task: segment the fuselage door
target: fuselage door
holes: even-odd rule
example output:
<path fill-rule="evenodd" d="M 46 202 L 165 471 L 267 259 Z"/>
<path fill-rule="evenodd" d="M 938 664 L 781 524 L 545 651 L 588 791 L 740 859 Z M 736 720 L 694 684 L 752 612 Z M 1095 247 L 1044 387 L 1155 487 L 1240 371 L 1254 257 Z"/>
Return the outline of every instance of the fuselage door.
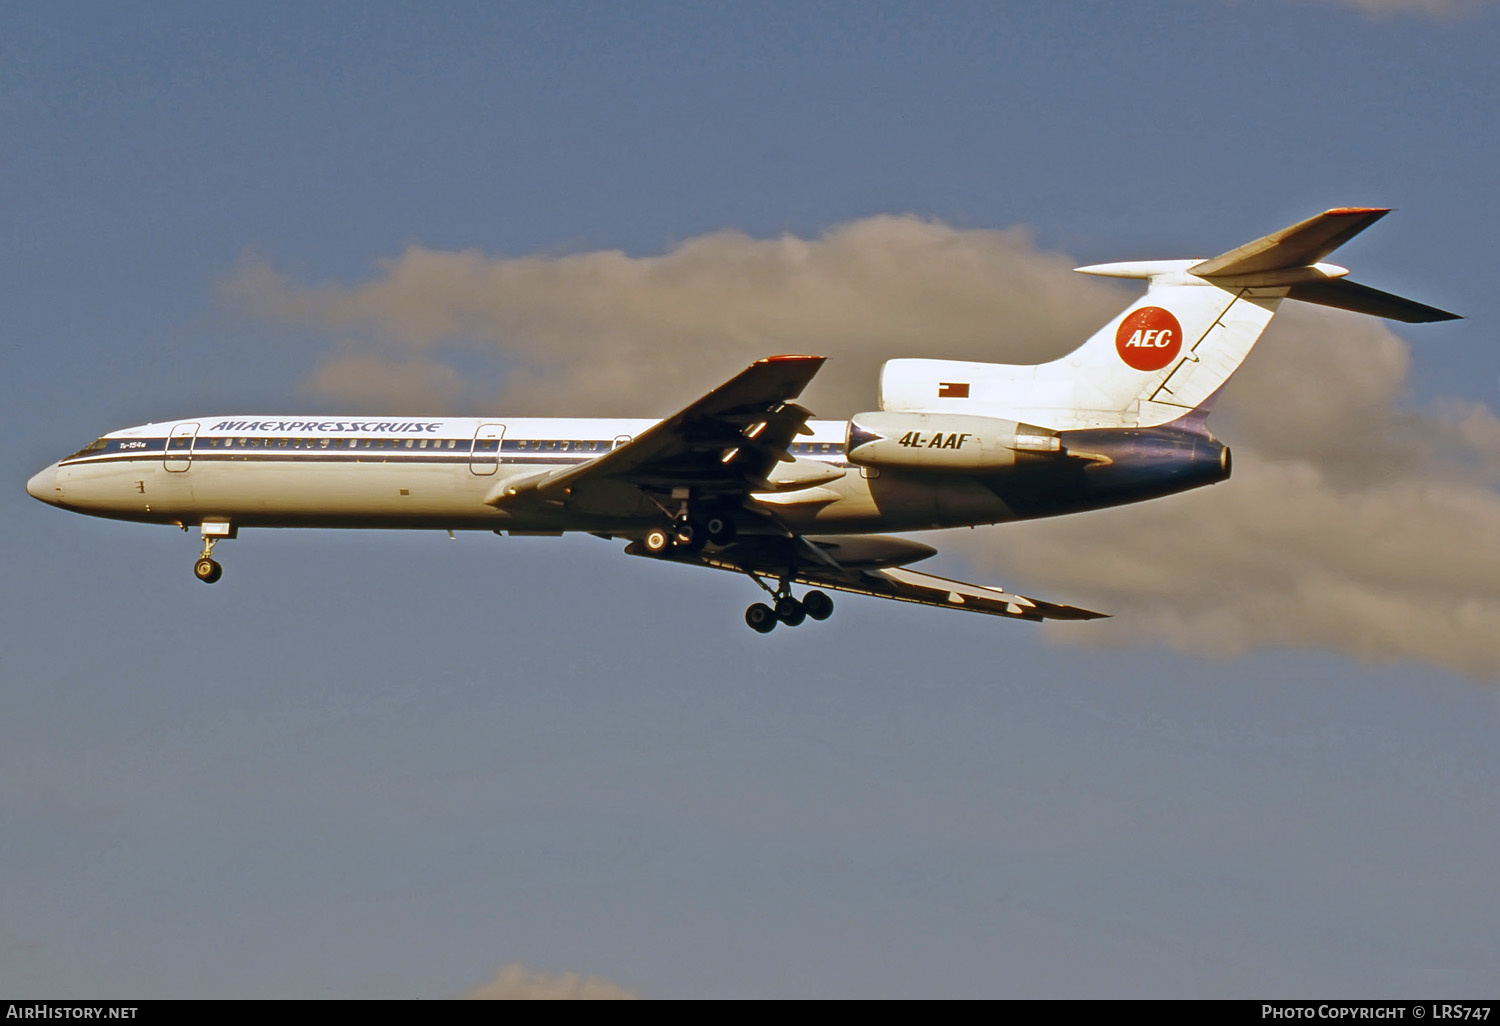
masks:
<path fill-rule="evenodd" d="M 176 472 L 185 472 L 191 467 L 192 450 L 199 425 L 195 423 L 182 423 L 174 426 L 167 441 L 164 466 L 167 471 Z"/>
<path fill-rule="evenodd" d="M 477 475 L 493 475 L 498 468 L 505 425 L 494 423 L 487 423 L 479 426 L 475 434 L 471 450 L 470 465 L 471 472 Z"/>

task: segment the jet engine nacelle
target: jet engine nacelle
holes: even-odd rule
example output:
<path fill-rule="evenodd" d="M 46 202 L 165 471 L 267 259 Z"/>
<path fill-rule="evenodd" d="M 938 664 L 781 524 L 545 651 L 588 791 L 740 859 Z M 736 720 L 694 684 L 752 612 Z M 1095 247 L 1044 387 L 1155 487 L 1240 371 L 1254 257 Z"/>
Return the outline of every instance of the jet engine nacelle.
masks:
<path fill-rule="evenodd" d="M 845 454 L 850 463 L 871 468 L 918 469 L 981 473 L 1007 469 L 1026 460 L 1062 452 L 1060 437 L 1055 431 L 999 418 L 953 414 L 879 411 L 856 414 L 848 423 Z"/>

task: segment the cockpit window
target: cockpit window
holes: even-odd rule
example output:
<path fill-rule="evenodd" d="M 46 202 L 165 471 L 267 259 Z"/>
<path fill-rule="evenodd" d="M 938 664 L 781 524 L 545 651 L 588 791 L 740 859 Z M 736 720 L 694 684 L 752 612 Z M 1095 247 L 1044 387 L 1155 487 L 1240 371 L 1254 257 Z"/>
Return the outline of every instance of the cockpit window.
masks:
<path fill-rule="evenodd" d="M 70 460 L 83 457 L 95 453 L 104 451 L 108 446 L 110 440 L 106 437 L 100 437 L 85 447 L 65 458 Z"/>

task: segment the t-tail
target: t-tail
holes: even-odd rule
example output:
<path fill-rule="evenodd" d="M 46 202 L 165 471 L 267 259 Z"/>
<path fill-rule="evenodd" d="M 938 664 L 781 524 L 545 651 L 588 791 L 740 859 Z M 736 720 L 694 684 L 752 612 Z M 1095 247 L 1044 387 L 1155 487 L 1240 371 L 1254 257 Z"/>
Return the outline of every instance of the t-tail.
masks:
<path fill-rule="evenodd" d="M 1147 280 L 1147 292 L 1073 352 L 1051 363 L 1029 366 L 918 359 L 891 360 L 886 364 L 881 377 L 881 410 L 988 416 L 1055 431 L 1107 428 L 1147 428 L 1205 415 L 1215 396 L 1246 357 L 1284 298 L 1289 298 L 1413 323 L 1457 319 L 1457 315 L 1351 282 L 1346 269 L 1323 261 L 1327 254 L 1390 212 L 1382 208 L 1335 208 L 1213 258 L 1100 264 L 1078 268 L 1084 274 Z"/>

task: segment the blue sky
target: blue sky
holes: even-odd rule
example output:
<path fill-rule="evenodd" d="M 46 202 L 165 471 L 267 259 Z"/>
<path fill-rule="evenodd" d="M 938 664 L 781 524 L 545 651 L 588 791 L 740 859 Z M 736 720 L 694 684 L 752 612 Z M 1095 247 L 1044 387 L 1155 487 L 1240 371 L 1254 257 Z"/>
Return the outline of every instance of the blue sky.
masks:
<path fill-rule="evenodd" d="M 1493 992 L 1500 980 L 1495 655 L 1497 302 L 1492 277 L 1500 14 L 1493 5 L 1225 1 L 1190 4 L 244 5 L 11 4 L 0 13 L 0 183 L 6 559 L 10 584 L 0 595 L 0 992 L 12 995 L 438 997 L 465 993 L 509 965 L 596 977 L 645 996 L 1444 996 Z M 1466 314 L 1459 324 L 1406 328 L 1285 313 L 1246 368 L 1241 401 L 1216 426 L 1242 459 L 1227 485 L 1136 510 L 955 537 L 938 572 L 993 576 L 1065 602 L 1111 588 L 1108 632 L 1088 637 L 849 598 L 827 625 L 759 638 L 740 623 L 746 582 L 628 559 L 600 540 L 252 531 L 220 548 L 227 577 L 211 591 L 190 578 L 195 536 L 69 516 L 24 495 L 28 475 L 106 429 L 214 411 L 370 410 L 373 396 L 437 395 L 455 412 L 491 411 L 518 389 L 563 409 L 589 360 L 647 374 L 639 415 L 663 414 L 765 353 L 828 342 L 826 413 L 872 393 L 879 358 L 942 354 L 967 322 L 940 310 L 931 337 L 776 333 L 781 306 L 726 270 L 778 240 L 807 240 L 811 267 L 838 285 L 841 253 L 903 254 L 888 281 L 944 288 L 922 257 L 956 248 L 999 266 L 995 360 L 1049 346 L 1118 297 L 1046 276 L 1072 263 L 1213 254 L 1333 205 L 1399 208 L 1337 256 L 1360 281 Z M 487 267 L 533 260 L 565 277 L 532 333 L 499 320 L 413 340 L 379 317 L 286 316 L 287 296 L 382 297 L 416 257 Z M 748 313 L 716 334 L 688 289 L 641 313 L 608 280 L 592 293 L 567 276 L 583 257 L 618 250 L 624 268 L 690 268 Z M 581 323 L 562 316 L 601 294 L 621 308 Z M 356 356 L 381 369 L 379 388 L 343 373 Z M 1193 530 L 1228 523 L 1227 556 Z"/>

